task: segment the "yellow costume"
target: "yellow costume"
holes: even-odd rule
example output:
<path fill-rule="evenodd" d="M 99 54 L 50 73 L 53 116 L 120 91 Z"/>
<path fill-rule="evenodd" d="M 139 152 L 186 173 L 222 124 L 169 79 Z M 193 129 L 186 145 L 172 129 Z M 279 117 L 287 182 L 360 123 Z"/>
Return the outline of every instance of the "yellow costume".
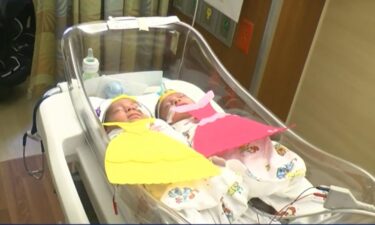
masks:
<path fill-rule="evenodd" d="M 219 169 L 203 156 L 184 144 L 165 135 L 165 134 L 155 131 L 149 129 L 154 119 L 148 118 L 132 122 L 117 122 L 103 123 L 107 126 L 119 126 L 124 131 L 111 140 L 107 147 L 105 158 L 105 168 L 107 176 L 110 182 L 114 184 L 157 184 L 179 182 L 205 178 L 219 174 Z"/>

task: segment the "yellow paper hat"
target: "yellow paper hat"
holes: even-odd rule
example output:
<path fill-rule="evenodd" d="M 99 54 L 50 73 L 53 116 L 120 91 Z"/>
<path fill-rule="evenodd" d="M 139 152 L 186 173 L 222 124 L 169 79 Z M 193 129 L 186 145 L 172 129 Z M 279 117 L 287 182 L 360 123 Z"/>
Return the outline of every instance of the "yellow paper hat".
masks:
<path fill-rule="evenodd" d="M 107 99 L 103 101 L 95 111 L 96 111 L 97 116 L 98 116 L 100 121 L 103 122 L 105 121 L 105 116 L 106 112 L 111 104 L 121 99 L 130 99 L 136 102 L 136 98 L 132 96 L 126 95 L 120 95 L 116 97 L 111 99 Z"/>
<path fill-rule="evenodd" d="M 172 94 L 176 93 L 176 91 L 171 89 L 167 89 L 169 90 L 164 91 L 162 95 L 159 97 L 159 101 L 161 102 L 167 97 Z"/>
<path fill-rule="evenodd" d="M 151 120 L 148 118 L 129 123 L 117 123 L 116 125 L 121 127 L 126 131 L 112 139 L 107 148 L 105 158 L 105 171 L 110 183 L 117 184 L 162 184 L 187 181 L 201 179 L 213 176 L 218 175 L 220 171 L 216 166 L 202 155 L 198 153 L 186 145 L 159 132 L 148 129 Z"/>
<path fill-rule="evenodd" d="M 159 99 L 156 106 L 155 117 L 159 118 L 159 117 L 161 102 L 165 100 L 165 98 L 166 98 L 172 94 L 177 93 L 175 90 L 169 89 L 167 90 L 165 90 L 159 98 Z"/>
<path fill-rule="evenodd" d="M 132 96 L 121 94 L 123 95 L 120 95 L 116 97 L 111 99 L 111 101 L 112 103 L 121 99 L 130 99 L 134 101 L 136 101 L 136 98 Z"/>

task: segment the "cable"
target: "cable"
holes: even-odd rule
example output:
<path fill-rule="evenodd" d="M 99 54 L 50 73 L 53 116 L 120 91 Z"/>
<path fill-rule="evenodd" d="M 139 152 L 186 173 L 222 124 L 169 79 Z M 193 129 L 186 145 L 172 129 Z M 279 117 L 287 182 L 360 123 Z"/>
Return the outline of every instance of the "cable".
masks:
<path fill-rule="evenodd" d="M 28 132 L 24 134 L 23 139 L 23 161 L 24 167 L 28 174 L 38 180 L 42 178 L 44 173 L 44 149 L 42 141 L 39 142 L 41 142 L 42 156 L 42 164 L 41 169 L 34 170 L 30 170 L 27 164 L 26 159 L 26 141 L 29 134 Z"/>
<path fill-rule="evenodd" d="M 321 185 L 315 188 L 317 189 L 326 192 L 326 194 L 318 193 L 312 193 L 316 196 L 325 198 L 324 207 L 328 210 L 324 210 L 317 212 L 304 214 L 293 216 L 283 216 L 283 219 L 291 220 L 299 218 L 312 216 L 324 214 L 337 213 L 357 214 L 375 217 L 375 209 L 374 205 L 368 204 L 357 200 L 348 189 L 332 185 L 328 187 L 328 186 Z M 274 220 L 274 218 L 270 221 Z"/>
<path fill-rule="evenodd" d="M 57 87 L 55 87 L 45 93 L 36 103 L 33 110 L 32 121 L 32 127 L 30 131 L 26 131 L 23 136 L 22 140 L 23 150 L 23 161 L 24 167 L 27 173 L 31 176 L 38 180 L 42 178 L 44 173 L 44 167 L 45 163 L 44 161 L 45 155 L 44 157 L 45 150 L 43 145 L 43 141 L 41 139 L 37 134 L 36 118 L 37 114 L 37 110 L 38 110 L 40 105 L 44 100 L 53 95 L 62 92 L 61 88 Z M 40 142 L 41 146 L 42 160 L 42 164 L 40 169 L 32 170 L 31 171 L 26 161 L 26 149 L 27 139 L 30 138 Z"/>
<path fill-rule="evenodd" d="M 322 186 L 312 187 L 308 188 L 303 191 L 292 201 L 280 209 L 270 220 L 269 224 L 276 220 L 280 221 L 281 219 L 286 220 L 292 220 L 300 218 L 318 215 L 325 214 L 343 213 L 346 214 L 357 214 L 366 216 L 375 217 L 375 206 L 370 204 L 365 203 L 357 200 L 348 189 L 332 185 L 328 187 L 329 186 L 320 185 Z M 281 214 L 282 211 L 296 202 L 302 199 L 312 195 L 323 198 L 325 200 L 323 206 L 327 209 L 318 212 L 302 214 L 294 216 L 288 216 Z M 316 188 L 324 193 L 316 192 L 312 193 L 302 196 L 306 191 Z"/>
<path fill-rule="evenodd" d="M 198 9 L 198 4 L 199 6 L 198 1 L 200 0 L 196 0 L 195 3 L 196 3 L 195 6 L 194 14 L 192 19 L 192 23 L 191 26 L 194 27 L 195 22 Z"/>
<path fill-rule="evenodd" d="M 281 212 L 289 206 L 293 205 L 296 202 L 306 197 L 311 195 L 312 194 L 308 194 L 302 197 L 301 196 L 306 192 L 309 190 L 316 188 L 317 187 L 310 187 L 304 190 L 292 201 L 280 209 L 271 219 L 269 223 L 270 224 L 279 216 L 278 220 L 279 220 L 284 217 L 282 216 L 284 215 L 280 215 Z"/>
<path fill-rule="evenodd" d="M 328 187 L 326 186 L 320 186 L 317 188 L 323 190 L 327 191 L 325 203 L 324 201 L 324 207 L 328 209 L 355 209 L 369 211 L 375 213 L 375 206 L 373 205 L 362 202 L 356 199 L 349 189 L 344 188 L 332 185 Z"/>
<path fill-rule="evenodd" d="M 189 28 L 189 32 L 188 30 L 184 43 L 182 55 L 181 61 L 178 68 L 177 74 L 179 77 L 179 79 L 181 75 L 180 72 L 181 74 L 182 65 L 184 60 L 185 54 L 188 38 L 190 34 L 191 30 Z M 194 27 L 195 22 L 198 9 L 198 4 L 199 6 L 198 1 L 200 0 L 196 0 L 195 10 L 194 13 L 191 26 Z"/>
<path fill-rule="evenodd" d="M 304 214 L 293 216 L 286 216 L 282 217 L 285 219 L 289 219 L 289 220 L 306 217 L 318 215 L 325 214 L 334 213 L 357 214 L 364 215 L 368 216 L 375 217 L 375 213 L 363 210 L 353 209 L 332 209 L 330 210 L 324 210 L 317 212 Z"/>
<path fill-rule="evenodd" d="M 43 144 L 39 137 L 35 135 L 37 131 L 36 122 L 36 118 L 37 110 L 39 106 L 48 96 L 44 96 L 38 100 L 35 105 L 33 110 L 32 121 L 32 126 L 31 131 L 29 131 L 25 132 L 22 139 L 23 151 L 23 161 L 24 167 L 28 174 L 38 180 L 42 178 L 44 173 L 44 149 Z M 26 148 L 27 140 L 28 138 L 32 138 L 33 140 L 40 141 L 41 145 L 42 159 L 42 165 L 40 169 L 32 170 L 30 170 L 26 161 Z"/>

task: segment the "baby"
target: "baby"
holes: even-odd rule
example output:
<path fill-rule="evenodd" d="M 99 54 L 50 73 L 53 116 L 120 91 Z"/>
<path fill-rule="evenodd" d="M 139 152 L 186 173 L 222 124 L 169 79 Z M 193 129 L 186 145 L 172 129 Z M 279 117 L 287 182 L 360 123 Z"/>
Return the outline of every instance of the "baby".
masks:
<path fill-rule="evenodd" d="M 220 173 L 215 176 L 209 177 L 205 168 L 199 170 L 201 174 L 207 174 L 202 179 L 198 179 L 167 184 L 148 183 L 144 187 L 154 196 L 170 207 L 176 210 L 191 223 L 239 223 L 244 216 L 247 218 L 242 223 L 267 223 L 270 221 L 269 217 L 258 216 L 252 211 L 248 211 L 249 190 L 243 183 L 243 179 L 236 170 L 236 164 L 234 161 L 232 166 L 230 162 L 224 167 L 219 167 Z M 148 118 L 141 106 L 135 99 L 124 96 L 121 96 L 113 100 L 109 101 L 100 108 L 99 118 L 103 121 L 110 138 L 114 141 L 117 137 L 125 132 L 133 132 L 127 127 L 123 127 L 123 124 L 117 122 L 129 122 L 133 124 Z M 183 142 L 185 138 L 162 120 L 157 119 L 150 125 L 149 129 L 164 133 Z M 147 142 L 146 136 L 139 139 L 135 136 L 126 140 L 126 144 L 133 141 L 138 145 L 131 147 L 123 148 L 121 151 L 128 149 L 128 154 L 132 154 L 129 149 L 133 148 L 132 152 L 141 148 L 142 142 Z M 191 164 L 185 166 L 190 170 L 200 166 L 191 161 Z M 137 178 L 148 175 L 142 174 L 135 174 Z M 152 147 L 158 147 L 156 144 Z M 157 173 L 157 167 L 154 172 Z M 188 146 L 187 142 L 185 141 L 186 146 Z M 178 152 L 178 149 L 173 150 Z M 173 155 L 173 152 L 168 153 Z"/>
<path fill-rule="evenodd" d="M 148 118 L 150 113 L 147 111 L 146 107 L 137 102 L 136 99 L 130 96 L 120 95 L 119 97 L 106 101 L 96 110 L 100 120 L 105 123 L 118 122 L 132 122 Z M 185 144 L 186 144 L 186 138 L 185 138 L 164 121 L 160 119 L 155 119 L 150 125 L 149 129 L 152 130 L 161 132 Z M 103 126 L 111 139 L 123 131 L 118 125 Z"/>
<path fill-rule="evenodd" d="M 105 161 L 105 168 L 107 176 L 110 182 L 114 184 L 153 184 L 188 181 L 210 177 L 218 174 L 220 170 L 208 160 L 201 155 L 192 150 L 186 143 L 183 136 L 175 131 L 166 123 L 159 119 L 150 118 L 147 114 L 146 108 L 138 103 L 132 96 L 121 95 L 113 99 L 106 100 L 102 102 L 96 112 L 105 127 L 107 133 L 111 140 L 106 148 Z M 195 167 L 189 168 L 192 163 L 196 163 Z"/>
<path fill-rule="evenodd" d="M 237 159 L 243 163 L 250 169 L 256 169 L 254 176 L 257 175 L 262 169 L 264 173 L 269 173 L 266 171 L 277 172 L 275 165 L 269 165 L 275 157 L 279 157 L 278 161 L 282 161 L 286 162 L 293 161 L 293 168 L 296 169 L 297 164 L 300 169 L 296 175 L 304 175 L 304 163 L 298 156 L 279 145 L 278 146 L 278 151 L 275 151 L 274 147 L 269 137 L 273 134 L 283 131 L 285 129 L 265 125 L 249 119 L 235 115 L 217 112 L 210 103 L 214 96 L 212 91 L 208 92 L 200 101 L 196 103 L 190 98 L 182 93 L 170 90 L 160 97 L 156 107 L 155 116 L 165 120 L 186 137 L 193 148 L 207 157 L 217 155 L 227 159 Z M 278 179 L 285 178 L 286 174 L 278 173 Z M 288 171 L 290 177 L 292 171 Z"/>
<path fill-rule="evenodd" d="M 214 108 L 210 103 L 214 96 L 212 92 L 208 92 L 200 101 L 196 103 L 185 94 L 171 90 L 167 90 L 160 98 L 156 106 L 155 113 L 156 117 L 160 118 L 168 122 L 175 129 L 184 135 L 194 149 L 208 157 L 216 155 L 221 157 L 228 161 L 239 160 L 241 164 L 236 164 L 237 172 L 241 170 L 246 185 L 251 188 L 249 194 L 250 198 L 259 198 L 270 205 L 277 210 L 279 215 L 286 215 L 293 216 L 288 212 L 292 211 L 294 215 L 303 214 L 323 210 L 322 203 L 323 199 L 311 200 L 313 193 L 318 192 L 304 177 L 306 168 L 303 160 L 296 154 L 280 144 L 272 142 L 269 136 L 275 133 L 282 131 L 282 129 L 261 124 L 252 120 L 234 115 L 218 112 Z M 289 205 L 302 192 L 309 197 Z"/>

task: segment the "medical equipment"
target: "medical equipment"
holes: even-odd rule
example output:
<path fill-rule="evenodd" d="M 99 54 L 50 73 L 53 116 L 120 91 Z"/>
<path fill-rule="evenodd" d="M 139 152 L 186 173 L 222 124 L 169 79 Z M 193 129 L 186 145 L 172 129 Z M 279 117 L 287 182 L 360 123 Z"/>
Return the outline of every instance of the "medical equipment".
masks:
<path fill-rule="evenodd" d="M 82 24 L 68 29 L 64 34 L 62 46 L 65 64 L 67 82 L 58 84 L 62 92 L 46 99 L 40 106 L 37 121 L 39 134 L 43 139 L 49 166 L 57 192 L 67 223 L 89 223 L 88 218 L 72 179 L 70 167 L 74 166 L 79 172 L 100 223 L 190 223 L 186 219 L 154 198 L 142 186 L 128 185 L 116 191 L 117 187 L 109 184 L 104 172 L 104 153 L 109 140 L 90 102 L 90 96 L 104 97 L 104 85 L 115 80 L 121 83 L 125 94 L 136 95 L 155 100 L 164 82 L 168 88 L 189 90 L 192 94 L 212 90 L 217 94 L 215 100 L 224 111 L 241 115 L 275 126 L 286 126 L 246 91 L 229 73 L 222 65 L 201 35 L 193 28 L 174 17 L 156 18 L 127 18 L 112 18 L 107 21 Z M 303 158 L 307 166 L 307 179 L 315 185 L 333 185 L 349 189 L 357 200 L 369 204 L 375 204 L 375 180 L 372 175 L 353 164 L 326 153 L 307 142 L 289 129 L 277 136 L 277 141 L 291 149 Z M 330 223 L 374 223 L 373 213 L 358 209 L 346 211 L 326 210 L 331 215 L 323 222 Z M 101 71 L 102 76 L 84 81 L 82 77 L 83 72 L 81 63 L 89 47 L 100 55 Z M 148 106 L 154 108 L 156 101 Z M 126 198 L 115 197 L 120 194 Z M 289 215 L 288 221 L 294 221 Z"/>

